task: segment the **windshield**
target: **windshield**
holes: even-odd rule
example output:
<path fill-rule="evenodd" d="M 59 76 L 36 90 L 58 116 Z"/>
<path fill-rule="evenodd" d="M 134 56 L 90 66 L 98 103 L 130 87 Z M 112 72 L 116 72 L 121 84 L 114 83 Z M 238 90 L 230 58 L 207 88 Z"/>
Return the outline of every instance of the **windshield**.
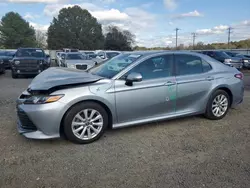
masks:
<path fill-rule="evenodd" d="M 238 56 L 237 55 L 237 53 L 230 52 L 226 52 L 226 54 L 232 57 Z"/>
<path fill-rule="evenodd" d="M 91 58 L 96 58 L 97 56 L 97 54 L 89 54 L 88 56 Z"/>
<path fill-rule="evenodd" d="M 94 52 L 84 52 L 86 55 L 95 54 Z"/>
<path fill-rule="evenodd" d="M 44 52 L 42 49 L 18 49 L 17 53 L 16 54 L 17 57 L 33 57 L 40 58 L 45 57 L 45 53 Z"/>
<path fill-rule="evenodd" d="M 111 78 L 113 77 L 131 64 L 137 60 L 141 57 L 141 55 L 135 54 L 122 54 L 120 55 L 115 57 L 102 64 L 99 66 L 92 68 L 92 69 L 88 71 L 93 74 L 98 75 L 102 77 Z"/>
<path fill-rule="evenodd" d="M 79 53 L 80 54 L 67 54 L 66 59 L 69 60 L 79 60 L 86 59 L 86 57 L 85 59 L 83 55 Z"/>
<path fill-rule="evenodd" d="M 218 56 L 226 59 L 230 59 L 231 58 L 227 53 L 223 52 L 215 52 Z"/>

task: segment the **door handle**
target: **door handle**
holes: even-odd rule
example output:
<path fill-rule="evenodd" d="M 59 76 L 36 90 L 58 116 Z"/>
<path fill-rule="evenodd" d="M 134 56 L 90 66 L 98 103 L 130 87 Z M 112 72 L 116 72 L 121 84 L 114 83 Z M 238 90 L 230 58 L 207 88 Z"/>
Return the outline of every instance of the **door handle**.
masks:
<path fill-rule="evenodd" d="M 205 79 L 208 81 L 210 81 L 214 80 L 214 77 L 209 76 Z"/>
<path fill-rule="evenodd" d="M 173 81 L 168 81 L 163 85 L 168 85 L 166 86 L 172 85 L 174 85 L 177 84 Z"/>

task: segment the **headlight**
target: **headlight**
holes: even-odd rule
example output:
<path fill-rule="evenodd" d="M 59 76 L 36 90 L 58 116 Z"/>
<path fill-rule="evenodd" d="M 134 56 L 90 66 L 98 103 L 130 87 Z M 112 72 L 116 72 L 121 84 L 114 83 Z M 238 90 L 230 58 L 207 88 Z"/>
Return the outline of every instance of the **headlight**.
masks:
<path fill-rule="evenodd" d="M 39 64 L 41 65 L 45 62 L 43 60 L 39 60 Z"/>
<path fill-rule="evenodd" d="M 43 104 L 55 102 L 62 98 L 65 95 L 52 95 L 50 96 L 32 96 L 28 98 L 24 101 L 24 104 Z"/>
<path fill-rule="evenodd" d="M 248 63 L 250 61 L 248 60 L 243 60 L 244 63 Z"/>
<path fill-rule="evenodd" d="M 0 64 L 3 64 L 3 60 L 0 60 Z"/>
<path fill-rule="evenodd" d="M 224 62 L 226 63 L 230 63 L 231 61 L 231 59 L 225 59 Z"/>
<path fill-rule="evenodd" d="M 20 61 L 15 61 L 13 62 L 17 65 L 20 64 Z"/>

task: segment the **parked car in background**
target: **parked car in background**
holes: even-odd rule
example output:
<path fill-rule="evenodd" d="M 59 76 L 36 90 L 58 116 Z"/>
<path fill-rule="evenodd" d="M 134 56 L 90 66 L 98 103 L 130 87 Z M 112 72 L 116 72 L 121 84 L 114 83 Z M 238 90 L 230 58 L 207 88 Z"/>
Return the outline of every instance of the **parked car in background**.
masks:
<path fill-rule="evenodd" d="M 51 65 L 51 58 L 49 54 L 45 54 L 47 65 L 48 63 L 48 67 L 52 66 Z"/>
<path fill-rule="evenodd" d="M 4 64 L 5 68 L 10 68 L 11 60 L 12 60 L 15 53 L 15 51 L 0 51 L 0 59 L 2 59 Z"/>
<path fill-rule="evenodd" d="M 73 68 L 83 70 L 87 70 L 91 68 L 95 65 L 95 62 L 91 60 L 88 59 L 87 56 L 83 56 L 82 53 L 78 52 L 68 52 L 70 53 L 66 53 L 65 57 L 63 57 L 61 65 L 63 67 Z"/>
<path fill-rule="evenodd" d="M 226 51 L 227 54 L 232 57 L 241 58 L 241 59 L 243 63 L 243 68 L 250 69 L 250 57 L 245 56 L 245 55 L 233 52 L 230 52 Z"/>
<path fill-rule="evenodd" d="M 61 66 L 62 62 L 62 60 L 65 56 L 65 52 L 57 52 L 56 54 L 56 58 L 55 62 L 56 60 L 56 65 L 59 66 Z"/>
<path fill-rule="evenodd" d="M 79 50 L 78 49 L 64 48 L 61 50 L 66 53 L 71 52 L 79 52 Z"/>
<path fill-rule="evenodd" d="M 202 53 L 211 57 L 227 65 L 232 66 L 238 69 L 239 69 L 243 68 L 243 64 L 242 59 L 237 57 L 233 57 L 229 56 L 226 52 L 222 51 L 202 51 Z"/>
<path fill-rule="evenodd" d="M 98 56 L 102 59 L 110 59 L 122 53 L 118 51 L 101 51 L 97 53 L 97 57 Z"/>
<path fill-rule="evenodd" d="M 19 48 L 16 53 L 13 59 L 11 64 L 12 76 L 14 78 L 16 78 L 21 75 L 36 75 L 40 73 L 49 67 L 49 63 L 47 61 L 48 59 L 48 55 L 46 55 L 43 49 L 37 48 Z"/>
<path fill-rule="evenodd" d="M 97 54 L 96 55 L 94 51 L 81 51 L 84 56 L 87 56 L 88 59 L 91 59 L 96 58 Z"/>
<path fill-rule="evenodd" d="M 0 61 L 0 74 L 4 74 L 5 72 L 5 67 L 4 62 L 1 58 Z"/>
<path fill-rule="evenodd" d="M 95 64 L 98 64 L 102 62 L 112 58 L 122 53 L 118 51 L 96 51 L 96 57 L 91 59 L 97 63 Z"/>
<path fill-rule="evenodd" d="M 108 127 L 117 128 L 161 120 L 193 115 L 200 114 L 204 114 L 208 118 L 214 120 L 222 119 L 227 113 L 230 107 L 233 107 L 242 102 L 244 89 L 243 78 L 243 74 L 233 67 L 228 66 L 202 54 L 187 52 L 134 52 L 121 54 L 109 60 L 103 64 L 95 67 L 86 72 L 71 69 L 59 68 L 51 68 L 45 71 L 36 77 L 29 86 L 28 89 L 21 94 L 17 101 L 18 129 L 20 133 L 28 138 L 41 139 L 48 139 L 60 137 L 61 134 L 66 136 L 66 138 L 73 142 L 84 144 L 92 142 L 100 138 Z"/>

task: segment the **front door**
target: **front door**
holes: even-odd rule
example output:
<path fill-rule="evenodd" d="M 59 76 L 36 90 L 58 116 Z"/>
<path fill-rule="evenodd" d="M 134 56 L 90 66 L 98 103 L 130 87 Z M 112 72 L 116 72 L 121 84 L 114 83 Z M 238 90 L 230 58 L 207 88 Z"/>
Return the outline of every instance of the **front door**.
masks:
<path fill-rule="evenodd" d="M 175 113 L 176 84 L 175 78 L 173 75 L 173 55 L 163 55 L 150 58 L 144 61 L 126 73 L 127 76 L 129 73 L 136 72 L 142 75 L 142 82 L 134 82 L 132 86 L 127 86 L 124 79 L 119 79 L 115 81 L 115 88 L 116 104 L 118 123 L 123 123 L 129 121 L 141 120 L 169 114 Z"/>

